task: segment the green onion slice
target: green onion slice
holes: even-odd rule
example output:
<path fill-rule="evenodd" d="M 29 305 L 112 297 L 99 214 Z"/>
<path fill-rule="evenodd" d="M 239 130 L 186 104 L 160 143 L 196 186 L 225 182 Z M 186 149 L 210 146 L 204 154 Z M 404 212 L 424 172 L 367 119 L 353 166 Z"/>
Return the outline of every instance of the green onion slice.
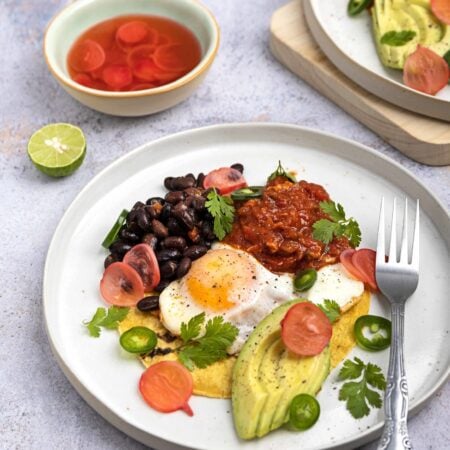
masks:
<path fill-rule="evenodd" d="M 145 353 L 150 351 L 154 349 L 157 343 L 157 337 L 155 332 L 148 328 L 140 326 L 136 326 L 128 330 L 120 336 L 120 344 L 127 352 L 134 353 Z"/>
<path fill-rule="evenodd" d="M 118 235 L 121 228 L 125 222 L 128 214 L 129 213 L 125 208 L 120 214 L 113 226 L 108 233 L 104 239 L 101 245 L 105 248 L 107 249 L 114 243 L 117 238 Z"/>
<path fill-rule="evenodd" d="M 264 189 L 264 186 L 249 186 L 233 191 L 231 194 L 231 198 L 234 200 L 240 200 L 238 201 L 246 200 L 254 198 L 258 198 L 261 197 Z"/>
<path fill-rule="evenodd" d="M 387 319 L 383 317 L 371 315 L 366 315 L 358 318 L 354 325 L 354 334 L 358 346 L 365 350 L 372 351 L 378 351 L 383 350 L 389 347 L 391 342 L 391 322 Z"/>
<path fill-rule="evenodd" d="M 298 394 L 291 402 L 289 410 L 289 424 L 293 429 L 302 431 L 310 428 L 316 423 L 320 415 L 320 406 L 316 398 L 308 394 Z"/>

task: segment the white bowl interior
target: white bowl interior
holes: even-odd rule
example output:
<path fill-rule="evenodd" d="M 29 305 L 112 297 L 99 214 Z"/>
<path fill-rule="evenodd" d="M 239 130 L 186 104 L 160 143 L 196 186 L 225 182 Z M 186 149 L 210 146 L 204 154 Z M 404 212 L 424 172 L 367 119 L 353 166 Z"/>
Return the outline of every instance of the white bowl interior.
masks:
<path fill-rule="evenodd" d="M 202 61 L 193 70 L 198 69 L 208 58 L 214 50 L 218 35 L 214 21 L 206 9 L 194 0 L 78 0 L 65 9 L 52 21 L 47 30 L 45 42 L 45 51 L 50 65 L 58 76 L 65 79 L 69 84 L 76 84 L 70 79 L 67 68 L 67 55 L 73 42 L 87 29 L 99 22 L 121 15 L 139 14 L 156 15 L 166 17 L 181 23 L 193 32 L 199 41 L 202 52 Z"/>

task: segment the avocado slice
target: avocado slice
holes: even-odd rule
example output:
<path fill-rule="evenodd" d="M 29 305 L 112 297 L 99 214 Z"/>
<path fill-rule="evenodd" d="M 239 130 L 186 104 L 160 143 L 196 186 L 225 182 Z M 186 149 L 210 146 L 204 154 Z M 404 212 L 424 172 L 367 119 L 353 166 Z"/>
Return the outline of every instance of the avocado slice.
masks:
<path fill-rule="evenodd" d="M 418 45 L 426 47 L 442 56 L 450 49 L 450 26 L 442 23 L 435 17 L 431 11 L 430 0 L 375 0 L 374 5 L 371 11 L 373 32 L 378 53 L 381 61 L 385 66 L 397 69 L 402 69 L 408 56 L 416 50 Z M 406 30 L 414 31 L 416 35 L 413 39 L 401 46 L 392 46 L 380 43 L 381 39 L 384 34 L 391 31 L 403 31 Z"/>
<path fill-rule="evenodd" d="M 301 393 L 307 393 L 313 395 L 317 393 L 330 370 L 330 352 L 328 347 L 318 355 L 310 357 L 300 357 L 289 352 L 285 347 L 281 339 L 281 328 L 280 323 L 289 308 L 295 304 L 306 300 L 298 299 L 286 303 L 280 306 L 259 323 L 246 342 L 239 355 L 234 367 L 232 381 L 232 400 L 233 414 L 236 431 L 241 438 L 250 439 L 263 436 L 269 432 L 278 428 L 288 421 L 288 410 L 293 397 Z"/>

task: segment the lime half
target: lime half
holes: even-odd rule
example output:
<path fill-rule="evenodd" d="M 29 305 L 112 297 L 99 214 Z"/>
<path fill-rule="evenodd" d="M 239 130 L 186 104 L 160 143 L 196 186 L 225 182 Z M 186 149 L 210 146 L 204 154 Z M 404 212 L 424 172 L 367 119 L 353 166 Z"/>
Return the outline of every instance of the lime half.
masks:
<path fill-rule="evenodd" d="M 48 175 L 54 177 L 63 177 L 71 174 L 82 164 L 86 151 L 86 143 L 84 135 L 80 128 L 67 123 L 59 123 L 46 125 L 32 135 L 28 143 L 28 153 L 33 163 L 39 170 Z"/>

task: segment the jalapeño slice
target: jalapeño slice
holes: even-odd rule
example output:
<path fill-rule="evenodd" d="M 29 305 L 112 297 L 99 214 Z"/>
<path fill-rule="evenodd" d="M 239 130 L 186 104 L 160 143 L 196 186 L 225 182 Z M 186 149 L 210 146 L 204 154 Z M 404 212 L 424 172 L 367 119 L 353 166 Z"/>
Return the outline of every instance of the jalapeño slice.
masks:
<path fill-rule="evenodd" d="M 297 273 L 294 279 L 294 289 L 301 292 L 309 290 L 313 286 L 317 279 L 317 271 L 314 269 L 307 269 Z"/>
<path fill-rule="evenodd" d="M 291 402 L 289 410 L 289 423 L 292 428 L 296 430 L 306 430 L 313 426 L 318 420 L 320 413 L 320 406 L 316 398 L 308 394 L 298 394 Z"/>
<path fill-rule="evenodd" d="M 114 243 L 117 238 L 118 235 L 121 228 L 125 222 L 128 214 L 128 211 L 125 209 L 123 209 L 113 226 L 108 233 L 102 243 L 102 246 L 107 249 Z"/>
<path fill-rule="evenodd" d="M 262 196 L 262 193 L 264 189 L 264 186 L 249 186 L 233 191 L 231 194 L 231 198 L 234 200 L 240 200 L 238 201 L 246 200 L 254 198 L 258 198 Z"/>
<path fill-rule="evenodd" d="M 370 6 L 373 1 L 374 0 L 350 0 L 348 4 L 348 6 L 347 10 L 349 15 L 351 16 L 355 16 L 362 12 L 365 9 Z"/>
<path fill-rule="evenodd" d="M 379 351 L 387 348 L 390 346 L 391 338 L 391 322 L 387 319 L 379 316 L 369 315 L 358 317 L 354 325 L 354 334 L 358 346 L 365 350 L 374 351 Z"/>
<path fill-rule="evenodd" d="M 127 351 L 131 353 L 145 353 L 150 351 L 154 349 L 157 343 L 157 338 L 156 333 L 152 330 L 148 328 L 141 326 L 137 326 L 128 330 L 120 336 L 120 343 L 123 348 Z"/>

